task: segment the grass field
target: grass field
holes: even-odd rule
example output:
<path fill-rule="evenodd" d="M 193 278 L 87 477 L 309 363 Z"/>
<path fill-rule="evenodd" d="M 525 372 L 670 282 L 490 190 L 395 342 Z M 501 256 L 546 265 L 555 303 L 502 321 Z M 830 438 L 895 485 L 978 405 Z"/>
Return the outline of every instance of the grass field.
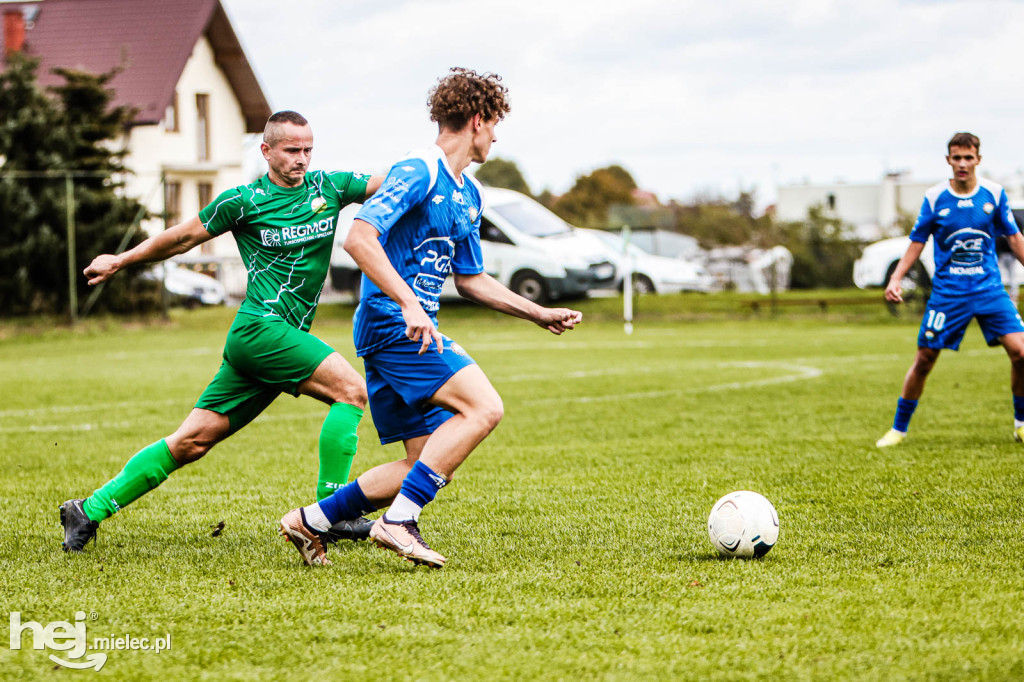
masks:
<path fill-rule="evenodd" d="M 174 429 L 216 369 L 231 310 L 178 312 L 171 323 L 124 325 L 94 321 L 75 331 L 6 325 L 0 341 L 0 535 L 1 605 L 43 625 L 85 613 L 89 637 L 172 637 L 169 651 L 111 651 L 99 675 L 115 679 L 554 680 L 1024 680 L 1024 451 L 1013 443 L 1008 360 L 972 327 L 960 352 L 942 357 L 903 447 L 882 453 L 872 443 L 889 427 L 899 387 L 913 352 L 917 321 L 866 306 L 785 309 L 785 317 L 742 313 L 735 297 L 642 298 L 635 334 L 624 336 L 614 299 L 583 302 L 585 325 L 558 339 L 527 323 L 464 307 L 442 312 L 443 329 L 468 349 L 505 399 L 506 419 L 423 514 L 425 538 L 450 560 L 441 572 L 415 567 L 363 543 L 330 550 L 333 566 L 310 570 L 275 533 L 275 521 L 290 508 L 310 501 L 316 476 L 316 435 L 327 408 L 310 399 L 282 397 L 260 419 L 99 528 L 99 540 L 82 555 L 64 555 L 56 509 L 63 500 L 86 495 L 116 472 L 132 453 Z M 774 502 L 781 519 L 780 543 L 761 561 L 720 560 L 707 540 L 706 515 L 717 497 L 736 489 L 756 489 Z M 26 631 L 21 650 L 0 649 L 0 679 L 54 679 L 98 674 L 58 668 L 38 649 Z M 324 307 L 314 331 L 352 360 L 348 307 Z M 362 425 L 357 471 L 399 456 L 399 446 L 380 447 L 368 417 Z"/>

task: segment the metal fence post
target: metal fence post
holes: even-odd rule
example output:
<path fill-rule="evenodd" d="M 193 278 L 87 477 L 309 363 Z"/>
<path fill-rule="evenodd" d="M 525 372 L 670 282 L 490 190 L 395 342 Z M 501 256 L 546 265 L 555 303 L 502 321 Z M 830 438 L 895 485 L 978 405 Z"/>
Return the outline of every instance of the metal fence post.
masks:
<path fill-rule="evenodd" d="M 70 321 L 72 325 L 76 324 L 78 316 L 76 250 L 75 237 L 76 233 L 74 195 L 74 182 L 70 172 L 64 173 L 66 195 L 67 231 L 67 255 L 69 298 L 69 309 Z"/>

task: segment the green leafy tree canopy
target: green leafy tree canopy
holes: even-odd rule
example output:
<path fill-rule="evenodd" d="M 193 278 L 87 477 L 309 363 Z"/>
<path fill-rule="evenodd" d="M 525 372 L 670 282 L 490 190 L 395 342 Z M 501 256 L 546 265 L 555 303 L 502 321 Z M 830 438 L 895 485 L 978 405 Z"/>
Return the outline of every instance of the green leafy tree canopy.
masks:
<path fill-rule="evenodd" d="M 475 171 L 475 177 L 482 183 L 487 186 L 510 189 L 532 196 L 529 186 L 515 162 L 498 157 L 494 157 L 483 164 Z"/>

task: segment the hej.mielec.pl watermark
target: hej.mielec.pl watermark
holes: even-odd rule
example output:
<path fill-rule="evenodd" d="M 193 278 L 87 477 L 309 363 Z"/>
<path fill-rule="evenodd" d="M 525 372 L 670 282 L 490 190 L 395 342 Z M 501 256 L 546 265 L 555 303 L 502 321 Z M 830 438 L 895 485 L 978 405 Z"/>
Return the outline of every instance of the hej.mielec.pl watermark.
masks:
<path fill-rule="evenodd" d="M 107 659 L 107 651 L 133 650 L 159 653 L 171 649 L 171 633 L 158 637 L 133 637 L 127 634 L 88 638 L 86 628 L 86 619 L 96 621 L 98 614 L 79 611 L 74 614 L 74 622 L 56 621 L 45 625 L 32 621 L 22 622 L 21 612 L 10 612 L 10 650 L 21 650 L 24 636 L 29 633 L 31 637 L 31 648 L 38 650 L 47 649 L 66 653 L 66 660 L 53 654 L 49 654 L 49 659 L 59 665 L 70 668 L 101 670 Z"/>

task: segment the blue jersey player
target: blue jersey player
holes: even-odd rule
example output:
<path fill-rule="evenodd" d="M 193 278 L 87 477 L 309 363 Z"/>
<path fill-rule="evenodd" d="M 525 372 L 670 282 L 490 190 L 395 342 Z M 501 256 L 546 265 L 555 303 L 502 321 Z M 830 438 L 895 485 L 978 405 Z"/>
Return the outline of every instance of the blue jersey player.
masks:
<path fill-rule="evenodd" d="M 484 197 L 479 184 L 464 172 L 471 163 L 484 163 L 494 140 L 494 128 L 510 109 L 500 77 L 454 67 L 429 93 L 430 116 L 440 131 L 434 146 L 401 159 L 391 169 L 378 193 L 357 215 L 344 246 L 364 273 L 361 298 L 353 319 L 356 351 L 364 360 L 371 412 L 382 443 L 402 441 L 406 457 L 374 467 L 321 502 L 290 511 L 282 520 L 307 565 L 327 563 L 322 534 L 335 524 L 388 506 L 369 531 L 372 541 L 412 562 L 440 568 L 447 559 L 424 542 L 417 527 L 420 513 L 477 445 L 498 425 L 503 415 L 503 402 L 481 369 L 461 346 L 439 332 L 436 318 L 442 284 L 451 272 L 460 295 L 501 312 L 529 320 L 556 334 L 573 329 L 583 318 L 577 310 L 543 307 L 513 293 L 483 271 L 479 230 Z"/>
<path fill-rule="evenodd" d="M 911 243 L 895 269 L 885 291 L 886 300 L 902 303 L 901 281 L 920 255 L 929 237 L 933 240 L 935 266 L 932 291 L 919 332 L 917 354 L 905 377 L 892 428 L 875 444 L 879 447 L 897 446 L 905 439 L 910 420 L 924 389 L 925 382 L 942 349 L 957 350 L 969 322 L 976 317 L 989 346 L 1002 344 L 1011 360 L 1011 386 L 1014 410 L 1014 439 L 1024 441 L 1024 323 L 1002 284 L 995 245 L 997 238 L 1004 237 L 1016 258 L 1024 264 L 1024 240 L 1014 220 L 1005 192 L 1001 186 L 976 176 L 976 169 L 981 160 L 979 138 L 969 133 L 958 133 L 949 140 L 947 160 L 953 171 L 953 179 L 931 187 L 926 193 L 919 216 L 910 236 Z"/>

